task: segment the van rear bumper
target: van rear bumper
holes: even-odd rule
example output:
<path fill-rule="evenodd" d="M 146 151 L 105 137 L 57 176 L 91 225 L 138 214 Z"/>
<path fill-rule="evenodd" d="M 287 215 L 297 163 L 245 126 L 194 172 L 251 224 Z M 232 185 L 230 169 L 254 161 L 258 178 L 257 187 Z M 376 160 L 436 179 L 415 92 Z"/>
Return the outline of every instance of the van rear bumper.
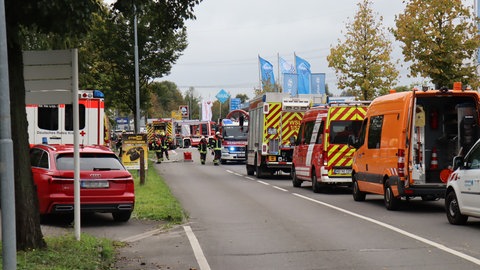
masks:
<path fill-rule="evenodd" d="M 407 188 L 403 187 L 403 182 L 398 182 L 401 183 L 398 187 L 399 194 L 402 196 L 411 196 L 409 197 L 418 196 L 428 196 L 426 195 L 434 196 L 438 198 L 445 198 L 446 189 L 446 185 L 444 184 L 429 184 L 418 186 L 411 186 Z"/>
<path fill-rule="evenodd" d="M 322 176 L 321 179 L 317 179 L 319 180 L 319 182 L 327 184 L 337 184 L 350 185 L 352 182 L 352 178 L 350 177 L 334 177 Z"/>

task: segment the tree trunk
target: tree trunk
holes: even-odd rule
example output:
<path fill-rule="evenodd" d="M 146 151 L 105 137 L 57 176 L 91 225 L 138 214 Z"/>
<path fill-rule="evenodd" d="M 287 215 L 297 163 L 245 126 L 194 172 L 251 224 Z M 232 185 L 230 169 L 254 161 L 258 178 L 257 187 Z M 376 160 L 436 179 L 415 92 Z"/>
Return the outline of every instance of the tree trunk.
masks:
<path fill-rule="evenodd" d="M 38 249 L 46 247 L 40 225 L 40 219 L 38 203 L 38 198 L 36 193 L 32 175 L 29 154 L 28 125 L 26 117 L 25 102 L 25 88 L 23 76 L 23 57 L 21 47 L 19 43 L 17 27 L 11 27 L 7 33 L 8 47 L 8 60 L 10 91 L 11 125 L 14 155 L 15 198 L 16 214 L 16 238 L 17 250 L 23 250 Z"/>

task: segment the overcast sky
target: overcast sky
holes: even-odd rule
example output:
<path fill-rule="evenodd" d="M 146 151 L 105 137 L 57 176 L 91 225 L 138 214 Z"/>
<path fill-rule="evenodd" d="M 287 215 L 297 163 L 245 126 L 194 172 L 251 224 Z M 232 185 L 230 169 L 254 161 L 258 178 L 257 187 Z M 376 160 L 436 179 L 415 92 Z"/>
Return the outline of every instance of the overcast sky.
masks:
<path fill-rule="evenodd" d="M 329 48 L 338 43 L 338 39 L 344 40 L 343 33 L 347 22 L 352 21 L 358 9 L 358 1 L 348 0 L 298 0 L 294 1 L 274 0 L 204 0 L 195 9 L 196 20 L 187 22 L 188 38 L 189 45 L 171 71 L 170 75 L 160 79 L 174 82 L 184 92 L 190 87 L 195 87 L 195 94 L 202 97 L 215 99 L 215 95 L 223 88 L 233 96 L 239 93 L 247 94 L 251 99 L 254 95 L 253 87 L 259 87 L 259 78 L 258 55 L 273 64 L 276 78 L 278 64 L 277 54 L 293 64 L 294 54 L 310 62 L 312 73 L 325 73 L 327 83 L 331 92 L 338 94 L 334 70 L 328 67 L 326 57 L 329 53 Z M 374 0 L 372 8 L 374 12 L 383 17 L 383 24 L 385 28 L 394 26 L 394 17 L 403 11 L 404 5 L 401 0 Z M 407 67 L 398 66 L 400 73 L 400 85 L 408 85 L 420 80 L 407 78 Z M 394 43 L 393 59 L 401 59 L 402 55 L 398 43 Z M 393 36 L 387 31 L 388 37 L 394 42 Z"/>

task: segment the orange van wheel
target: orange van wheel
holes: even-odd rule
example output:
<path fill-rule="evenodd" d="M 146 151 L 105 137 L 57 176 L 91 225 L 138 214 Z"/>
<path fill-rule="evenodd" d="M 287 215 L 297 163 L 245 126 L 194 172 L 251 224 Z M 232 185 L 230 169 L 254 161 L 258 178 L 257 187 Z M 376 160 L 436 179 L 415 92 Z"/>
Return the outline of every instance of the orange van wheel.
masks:
<path fill-rule="evenodd" d="M 384 185 L 384 199 L 385 207 L 389 210 L 393 210 L 391 211 L 397 210 L 400 206 L 401 199 L 394 197 L 393 191 L 391 187 L 390 182 L 389 180 L 386 180 Z"/>
<path fill-rule="evenodd" d="M 352 190 L 353 197 L 355 201 L 365 201 L 366 195 L 366 193 L 359 190 L 358 182 L 356 178 L 356 175 L 353 175 L 352 178 L 353 192 Z"/>

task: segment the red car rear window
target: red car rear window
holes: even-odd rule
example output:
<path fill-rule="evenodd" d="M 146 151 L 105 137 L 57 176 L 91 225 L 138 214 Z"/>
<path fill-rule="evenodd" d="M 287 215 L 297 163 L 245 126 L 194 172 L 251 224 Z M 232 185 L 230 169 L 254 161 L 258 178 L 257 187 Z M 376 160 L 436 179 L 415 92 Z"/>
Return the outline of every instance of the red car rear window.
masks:
<path fill-rule="evenodd" d="M 124 167 L 115 155 L 104 154 L 94 153 L 86 153 L 80 155 L 80 170 L 85 171 L 90 171 L 113 170 L 124 170 Z M 73 153 L 63 154 L 57 156 L 56 163 L 58 170 L 74 170 L 74 164 Z"/>

